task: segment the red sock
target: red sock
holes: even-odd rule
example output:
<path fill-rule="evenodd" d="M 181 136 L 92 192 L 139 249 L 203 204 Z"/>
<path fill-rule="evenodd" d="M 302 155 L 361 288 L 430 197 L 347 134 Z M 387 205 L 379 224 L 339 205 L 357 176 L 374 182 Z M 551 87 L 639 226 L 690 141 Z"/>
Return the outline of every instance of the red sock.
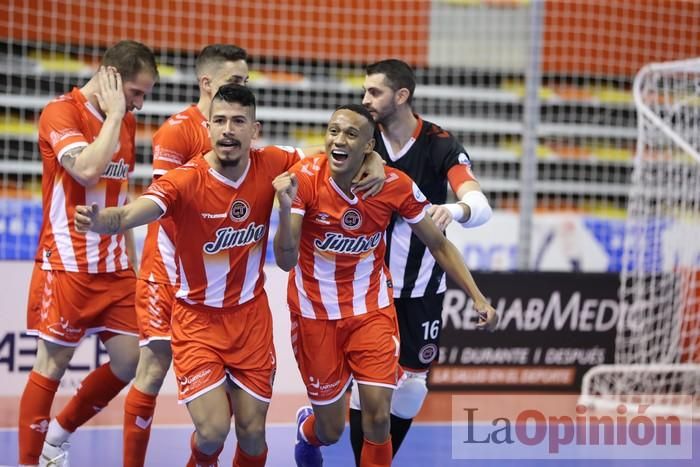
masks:
<path fill-rule="evenodd" d="M 61 427 L 70 432 L 74 431 L 106 406 L 128 383 L 121 380 L 114 375 L 108 362 L 93 371 L 82 381 L 76 393 L 56 417 Z"/>
<path fill-rule="evenodd" d="M 145 394 L 132 385 L 126 397 L 124 411 L 123 440 L 123 451 L 124 467 L 143 467 L 145 462 L 146 453 L 151 431 L 152 421 L 156 403 L 156 395 Z"/>
<path fill-rule="evenodd" d="M 19 464 L 33 465 L 38 463 L 50 418 L 50 409 L 60 382 L 48 378 L 32 370 L 30 374 L 20 401 L 19 412 Z"/>
<path fill-rule="evenodd" d="M 391 465 L 392 459 L 392 449 L 391 436 L 389 439 L 383 443 L 379 444 L 374 443 L 364 438 L 364 442 L 361 455 L 360 467 L 387 467 Z"/>
<path fill-rule="evenodd" d="M 246 453 L 237 444 L 235 455 L 233 461 L 233 467 L 264 467 L 266 460 L 268 451 L 266 447 L 262 454 L 256 456 L 252 456 Z"/>
<path fill-rule="evenodd" d="M 218 457 L 223 449 L 223 445 L 215 452 L 209 455 L 205 454 L 198 450 L 195 440 L 195 432 L 192 432 L 190 443 L 191 447 L 191 456 L 187 463 L 186 467 L 218 467 Z"/>
<path fill-rule="evenodd" d="M 315 432 L 315 414 L 313 414 L 308 417 L 304 421 L 301 426 L 302 432 L 306 440 L 310 445 L 315 446 L 320 446 L 324 445 L 317 436 Z"/>

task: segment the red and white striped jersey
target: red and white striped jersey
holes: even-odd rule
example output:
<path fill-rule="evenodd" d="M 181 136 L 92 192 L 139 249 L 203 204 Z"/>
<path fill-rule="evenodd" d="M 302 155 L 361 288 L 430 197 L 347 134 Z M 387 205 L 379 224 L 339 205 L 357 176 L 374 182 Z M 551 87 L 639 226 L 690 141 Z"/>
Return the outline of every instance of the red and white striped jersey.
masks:
<path fill-rule="evenodd" d="M 393 303 L 391 277 L 384 260 L 385 249 L 384 232 L 395 212 L 411 224 L 422 220 L 429 203 L 411 179 L 398 170 L 386 168 L 387 181 L 379 195 L 363 200 L 358 196 L 348 197 L 335 183 L 330 174 L 327 157 L 323 155 L 299 162 L 293 169 L 299 182 L 297 196 L 293 202 L 292 213 L 303 216 L 298 263 L 289 276 L 288 301 L 290 311 L 309 318 L 335 320 L 371 312 Z"/>
<path fill-rule="evenodd" d="M 232 181 L 212 169 L 202 156 L 197 156 L 186 164 L 163 175 L 149 187 L 143 196 L 154 201 L 177 226 L 175 237 L 175 255 L 179 259 L 180 285 L 176 297 L 190 304 L 219 308 L 232 307 L 249 301 L 263 293 L 264 277 L 263 272 L 271 212 L 275 195 L 272 182 L 275 177 L 287 170 L 301 158 L 296 150 L 277 147 L 265 147 L 251 150 L 249 164 L 239 180 Z"/>
<path fill-rule="evenodd" d="M 94 202 L 101 208 L 125 205 L 127 194 L 127 175 L 134 170 L 135 158 L 135 118 L 129 111 L 124 115 L 120 131 L 119 142 L 110 162 L 96 185 L 86 188 L 70 176 L 61 165 L 61 158 L 67 151 L 89 145 L 99 136 L 104 119 L 100 113 L 76 87 L 70 92 L 57 98 L 46 106 L 39 119 L 39 148 L 43 163 L 42 185 L 43 207 L 43 220 L 36 257 L 36 261 L 41 262 L 43 270 L 62 270 L 72 272 L 98 273 L 120 271 L 131 267 L 128 258 L 123 235 L 103 236 L 90 232 L 83 234 L 75 231 L 74 218 L 76 205 L 90 205 Z"/>
<path fill-rule="evenodd" d="M 206 123 L 206 118 L 195 104 L 168 119 L 156 132 L 153 137 L 153 177 L 157 178 L 167 172 L 184 164 L 197 155 L 203 154 L 211 150 L 211 143 Z M 177 284 L 177 264 L 174 254 L 174 247 L 175 227 L 171 219 L 166 218 L 149 224 L 143 247 L 139 275 L 141 279 L 162 283 Z"/>

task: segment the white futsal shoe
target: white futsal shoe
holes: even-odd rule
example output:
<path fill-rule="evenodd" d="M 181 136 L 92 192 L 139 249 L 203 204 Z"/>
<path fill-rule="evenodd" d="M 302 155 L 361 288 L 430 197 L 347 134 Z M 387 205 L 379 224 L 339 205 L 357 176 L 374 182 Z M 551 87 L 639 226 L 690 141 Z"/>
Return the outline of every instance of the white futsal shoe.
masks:
<path fill-rule="evenodd" d="M 64 442 L 59 446 L 55 446 L 45 441 L 43 447 L 39 462 L 39 467 L 70 467 L 69 462 L 68 450 L 70 446 L 69 442 Z"/>

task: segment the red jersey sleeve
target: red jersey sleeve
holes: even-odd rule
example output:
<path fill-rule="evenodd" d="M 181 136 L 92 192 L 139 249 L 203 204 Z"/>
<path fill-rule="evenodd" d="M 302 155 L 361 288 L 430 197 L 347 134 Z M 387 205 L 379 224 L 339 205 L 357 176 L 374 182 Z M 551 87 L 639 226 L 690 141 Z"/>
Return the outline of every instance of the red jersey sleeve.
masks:
<path fill-rule="evenodd" d="M 392 172 L 399 178 L 394 182 L 398 184 L 399 191 L 398 208 L 398 212 L 405 221 L 410 224 L 420 222 L 425 215 L 425 212 L 430 203 L 415 182 L 402 172 L 397 170 Z"/>
<path fill-rule="evenodd" d="M 298 162 L 288 170 L 289 172 L 295 174 L 298 182 L 298 187 L 297 194 L 292 204 L 292 212 L 303 216 L 311 202 L 315 197 L 314 192 L 315 178 L 319 169 L 316 163 L 317 158 L 307 158 Z"/>
<path fill-rule="evenodd" d="M 171 124 L 172 118 L 163 124 L 153 136 L 153 175 L 161 175 L 175 168 L 179 167 L 186 162 L 193 156 L 190 142 L 192 138 L 184 134 L 185 133 L 180 126 Z"/>
<path fill-rule="evenodd" d="M 178 202 L 181 196 L 184 192 L 182 188 L 185 183 L 183 180 L 187 175 L 188 169 L 176 170 L 171 171 L 159 178 L 151 184 L 143 194 L 142 197 L 149 199 L 157 204 L 164 213 L 161 217 L 170 217 L 177 208 Z"/>
<path fill-rule="evenodd" d="M 72 149 L 77 148 L 84 147 L 89 144 L 87 138 L 81 130 L 80 113 L 69 99 L 64 96 L 48 104 L 42 113 L 39 120 L 39 132 L 40 138 L 48 142 L 53 151 L 53 154 L 44 153 L 44 157 L 56 157 L 59 163 L 63 154 Z"/>

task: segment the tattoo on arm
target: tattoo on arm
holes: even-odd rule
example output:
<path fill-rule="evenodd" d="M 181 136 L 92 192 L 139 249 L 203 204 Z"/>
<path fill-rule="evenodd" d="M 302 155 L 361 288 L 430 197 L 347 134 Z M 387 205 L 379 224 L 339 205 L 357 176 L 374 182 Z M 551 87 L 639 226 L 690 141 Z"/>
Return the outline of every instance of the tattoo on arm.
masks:
<path fill-rule="evenodd" d="M 118 233 L 120 229 L 121 223 L 121 215 L 115 213 L 115 214 L 108 217 L 105 221 L 105 225 L 108 234 L 113 235 Z"/>
<path fill-rule="evenodd" d="M 60 161 L 63 166 L 67 168 L 74 168 L 76 160 L 79 154 L 83 151 L 84 147 L 79 148 L 75 148 L 70 150 L 63 154 Z"/>

